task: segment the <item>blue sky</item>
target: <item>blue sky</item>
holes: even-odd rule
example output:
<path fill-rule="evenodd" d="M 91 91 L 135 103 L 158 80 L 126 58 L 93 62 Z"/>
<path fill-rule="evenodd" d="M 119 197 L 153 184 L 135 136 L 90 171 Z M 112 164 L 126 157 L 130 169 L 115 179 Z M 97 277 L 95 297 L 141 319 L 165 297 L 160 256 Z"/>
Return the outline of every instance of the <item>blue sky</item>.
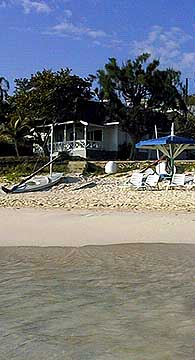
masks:
<path fill-rule="evenodd" d="M 101 69 L 110 57 L 115 57 L 120 63 L 128 59 L 132 59 L 144 51 L 160 59 L 162 67 L 173 67 L 182 72 L 182 78 L 189 77 L 190 92 L 195 92 L 195 8 L 193 0 L 103 0 L 0 0 L 0 41 L 1 55 L 0 76 L 5 76 L 10 82 L 13 90 L 13 82 L 15 78 L 28 77 L 33 73 L 48 68 L 55 71 L 61 68 L 70 67 L 73 73 L 83 77 L 90 73 L 95 74 L 97 69 Z"/>

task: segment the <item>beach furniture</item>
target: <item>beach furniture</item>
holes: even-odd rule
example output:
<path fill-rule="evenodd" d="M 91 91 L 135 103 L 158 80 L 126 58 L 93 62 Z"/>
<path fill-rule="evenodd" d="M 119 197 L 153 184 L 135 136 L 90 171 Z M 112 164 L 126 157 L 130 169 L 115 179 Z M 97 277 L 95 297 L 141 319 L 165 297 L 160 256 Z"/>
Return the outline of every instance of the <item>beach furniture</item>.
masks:
<path fill-rule="evenodd" d="M 151 168 L 149 168 L 145 170 L 143 174 L 144 174 L 144 177 L 147 177 L 149 175 L 153 175 L 154 174 L 154 170 Z"/>
<path fill-rule="evenodd" d="M 158 185 L 160 176 L 157 174 L 151 174 L 149 175 L 148 175 L 146 179 L 142 185 L 142 187 L 145 187 L 143 188 L 151 190 L 154 189 L 158 189 Z"/>
<path fill-rule="evenodd" d="M 184 151 L 188 149 L 195 149 L 195 139 L 194 139 L 183 137 L 178 136 L 174 134 L 174 123 L 172 123 L 171 129 L 171 133 L 170 135 L 158 138 L 154 138 L 146 140 L 142 140 L 134 146 L 138 149 L 155 150 L 157 150 L 161 152 L 169 159 L 170 165 L 170 171 L 171 177 L 174 173 L 174 162 L 177 157 Z"/>
<path fill-rule="evenodd" d="M 195 173 L 193 176 L 192 182 L 191 186 L 192 185 L 193 188 L 195 185 Z"/>
<path fill-rule="evenodd" d="M 164 161 L 160 162 L 158 165 L 157 163 L 155 170 L 156 168 L 156 173 L 161 176 L 167 176 L 168 174 L 166 170 L 166 161 Z"/>
<path fill-rule="evenodd" d="M 142 186 L 143 180 L 143 175 L 144 177 L 143 173 L 138 172 L 134 172 L 131 176 L 129 180 L 128 181 L 128 185 L 130 185 L 136 188 L 140 188 Z"/>
<path fill-rule="evenodd" d="M 187 189 L 191 189 L 195 187 L 195 174 L 193 175 L 189 174 L 191 175 L 185 175 L 185 180 L 184 184 Z"/>
<path fill-rule="evenodd" d="M 184 188 L 185 186 L 185 174 L 173 174 L 171 181 L 168 185 L 168 188 Z"/>
<path fill-rule="evenodd" d="M 145 190 L 146 189 L 151 190 L 156 188 L 157 189 L 158 189 L 159 175 L 157 174 L 149 174 L 145 179 L 144 176 L 142 173 L 133 173 L 130 179 L 129 184 L 136 188 L 137 190 L 141 190 L 141 189 Z"/>
<path fill-rule="evenodd" d="M 159 175 L 160 179 L 160 181 L 166 179 L 170 179 L 171 176 L 170 173 L 167 172 L 167 162 L 165 161 L 163 161 L 158 164 L 157 164 L 155 169 L 157 174 Z M 174 166 L 173 168 L 173 172 L 175 175 L 176 171 L 176 166 Z"/>

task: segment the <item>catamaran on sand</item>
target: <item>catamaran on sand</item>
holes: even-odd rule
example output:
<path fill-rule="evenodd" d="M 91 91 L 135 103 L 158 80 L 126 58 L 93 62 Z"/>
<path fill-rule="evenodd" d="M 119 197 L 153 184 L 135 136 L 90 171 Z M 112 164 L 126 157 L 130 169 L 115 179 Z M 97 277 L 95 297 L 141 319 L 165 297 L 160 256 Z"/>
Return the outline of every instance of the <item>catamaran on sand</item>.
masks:
<path fill-rule="evenodd" d="M 50 158 L 49 162 L 48 162 L 40 168 L 24 179 L 19 183 L 15 185 L 11 188 L 10 189 L 5 187 L 6 186 L 2 186 L 2 190 L 6 193 L 8 194 L 31 192 L 47 190 L 53 186 L 58 184 L 62 179 L 63 175 L 63 173 L 53 173 L 53 169 L 52 166 L 54 161 L 58 159 L 61 155 L 58 155 L 53 158 L 53 127 L 54 125 L 52 123 L 51 127 L 51 131 L 50 135 L 51 137 Z M 43 176 L 39 175 L 40 176 L 36 175 L 47 166 L 50 166 L 50 174 L 48 175 Z"/>
<path fill-rule="evenodd" d="M 50 170 L 50 174 L 45 176 L 41 175 L 36 175 L 43 169 L 47 166 L 52 164 L 59 156 L 57 156 L 57 157 L 53 159 L 29 176 L 21 181 L 21 182 L 15 185 L 11 188 L 10 189 L 4 186 L 2 186 L 2 190 L 6 193 L 10 193 L 9 194 L 30 192 L 41 191 L 50 189 L 52 186 L 56 185 L 61 181 L 63 177 L 63 173 L 53 173 Z"/>

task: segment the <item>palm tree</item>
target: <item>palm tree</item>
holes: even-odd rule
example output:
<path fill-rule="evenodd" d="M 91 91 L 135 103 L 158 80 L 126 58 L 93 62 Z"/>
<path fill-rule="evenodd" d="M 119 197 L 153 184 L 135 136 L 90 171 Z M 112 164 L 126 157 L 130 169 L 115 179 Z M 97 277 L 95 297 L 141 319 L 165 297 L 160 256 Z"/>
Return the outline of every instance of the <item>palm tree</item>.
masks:
<path fill-rule="evenodd" d="M 23 140 L 24 136 L 27 135 L 30 129 L 29 123 L 26 119 L 22 119 L 20 115 L 17 115 L 16 113 L 11 116 L 10 121 L 5 124 L 1 124 L 0 129 L 0 135 L 1 139 L 7 140 L 11 140 L 14 144 L 16 155 L 19 159 L 19 154 L 18 145 L 21 140 Z"/>

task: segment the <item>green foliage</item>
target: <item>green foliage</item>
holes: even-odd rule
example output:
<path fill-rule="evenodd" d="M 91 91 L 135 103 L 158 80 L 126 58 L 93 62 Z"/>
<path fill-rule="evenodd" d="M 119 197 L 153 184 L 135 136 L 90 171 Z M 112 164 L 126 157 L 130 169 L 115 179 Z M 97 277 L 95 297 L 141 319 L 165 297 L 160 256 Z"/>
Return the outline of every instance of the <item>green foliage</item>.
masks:
<path fill-rule="evenodd" d="M 56 72 L 46 69 L 31 76 L 30 79 L 24 78 L 15 80 L 16 87 L 14 95 L 12 98 L 12 111 L 20 115 L 31 128 L 35 128 L 35 140 L 43 149 L 46 155 L 48 154 L 46 143 L 48 138 L 50 129 L 46 124 L 53 124 L 70 120 L 77 120 L 78 116 L 78 101 L 83 99 L 87 100 L 91 99 L 92 95 L 91 87 L 93 79 L 91 75 L 88 78 L 84 79 L 72 74 L 70 69 L 66 68 Z M 44 140 L 40 133 L 44 128 L 44 133 L 48 133 Z M 43 126 L 42 130 L 38 127 Z"/>
<path fill-rule="evenodd" d="M 28 134 L 30 127 L 26 119 L 22 119 L 20 115 L 19 114 L 18 116 L 16 112 L 12 114 L 11 113 L 9 121 L 5 124 L 1 124 L 0 129 L 0 137 L 1 139 L 5 139 L 13 141 L 15 148 L 17 157 L 19 157 L 18 144 L 19 141 L 23 140 L 25 135 Z"/>
<path fill-rule="evenodd" d="M 188 105 L 194 105 L 195 107 L 195 94 L 188 96 Z"/>
<path fill-rule="evenodd" d="M 179 135 L 188 137 L 193 138 L 195 138 L 195 116 L 189 113 L 188 113 L 185 120 L 185 123 L 181 117 L 177 117 L 176 122 L 176 126 L 178 136 Z"/>
<path fill-rule="evenodd" d="M 153 136 L 154 131 L 154 125 L 156 124 L 158 128 L 164 130 L 170 127 L 169 122 L 169 117 L 166 112 L 171 109 L 186 112 L 186 107 L 183 98 L 184 89 L 180 80 L 180 73 L 172 69 L 160 70 L 159 67 L 160 63 L 155 58 L 152 62 L 148 63 L 150 55 L 145 53 L 136 58 L 134 61 L 129 60 L 120 67 L 115 58 L 110 58 L 104 69 L 97 71 L 97 77 L 100 85 L 99 98 L 106 100 L 105 105 L 107 109 L 107 115 L 110 121 L 119 121 L 125 130 L 131 134 L 132 142 L 132 154 L 133 156 L 134 145 L 142 136 L 147 135 Z"/>
<path fill-rule="evenodd" d="M 17 109 L 25 110 L 25 114 L 35 126 L 49 123 L 49 124 L 71 119 L 75 116 L 77 100 L 81 98 L 90 99 L 92 95 L 90 90 L 92 83 L 91 78 L 83 79 L 75 75 L 71 75 L 71 70 L 67 68 L 53 73 L 51 70 L 43 70 L 42 72 L 38 72 L 29 79 L 16 79 L 16 89 L 14 97 Z"/>

